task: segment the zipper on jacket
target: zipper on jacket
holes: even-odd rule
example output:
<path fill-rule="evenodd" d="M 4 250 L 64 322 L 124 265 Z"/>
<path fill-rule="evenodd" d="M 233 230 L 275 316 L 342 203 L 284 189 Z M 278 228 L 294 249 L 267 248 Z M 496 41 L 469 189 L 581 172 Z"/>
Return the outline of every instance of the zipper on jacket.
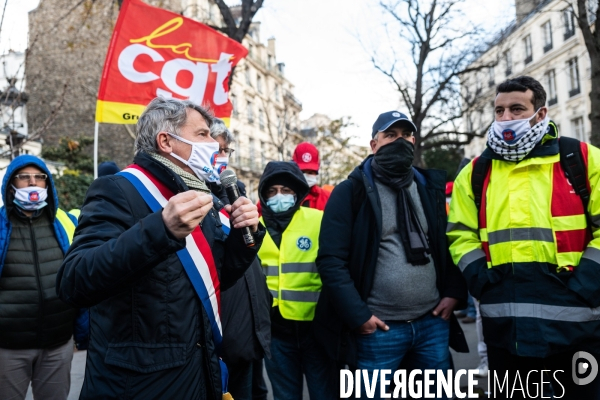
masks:
<path fill-rule="evenodd" d="M 31 217 L 29 217 L 28 220 L 29 221 L 30 235 L 32 246 L 32 252 L 34 260 L 34 264 L 36 271 L 36 277 L 38 285 L 39 305 L 39 319 L 37 337 L 38 335 L 38 343 L 41 343 L 42 339 L 42 331 L 43 309 L 43 289 L 41 281 L 41 272 L 39 263 L 37 247 L 35 235 L 33 227 L 33 221 Z"/>

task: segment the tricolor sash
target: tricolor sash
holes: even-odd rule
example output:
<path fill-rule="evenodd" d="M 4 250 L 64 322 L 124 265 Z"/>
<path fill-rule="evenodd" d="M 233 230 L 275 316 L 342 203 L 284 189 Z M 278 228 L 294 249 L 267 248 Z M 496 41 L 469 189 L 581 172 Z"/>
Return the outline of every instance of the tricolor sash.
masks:
<path fill-rule="evenodd" d="M 212 252 L 199 226 L 197 226 L 190 235 L 186 236 L 186 248 L 176 252 L 196 292 L 202 303 L 210 322 L 214 341 L 219 354 L 222 341 L 222 328 L 220 316 L 220 284 Z M 125 177 L 138 191 L 150 209 L 154 212 L 161 210 L 174 194 L 169 189 L 146 170 L 137 165 L 133 164 L 117 174 Z M 219 215 L 225 233 L 229 234 L 230 226 L 229 217 L 225 210 L 220 210 Z"/>

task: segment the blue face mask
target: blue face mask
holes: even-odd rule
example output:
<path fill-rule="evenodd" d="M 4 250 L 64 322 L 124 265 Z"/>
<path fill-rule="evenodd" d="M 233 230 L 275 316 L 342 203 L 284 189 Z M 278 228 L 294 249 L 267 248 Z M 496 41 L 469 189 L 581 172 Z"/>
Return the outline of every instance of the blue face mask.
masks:
<path fill-rule="evenodd" d="M 286 211 L 293 207 L 296 201 L 296 196 L 291 194 L 283 194 L 279 193 L 272 197 L 267 200 L 267 205 L 273 212 L 278 213 Z"/>

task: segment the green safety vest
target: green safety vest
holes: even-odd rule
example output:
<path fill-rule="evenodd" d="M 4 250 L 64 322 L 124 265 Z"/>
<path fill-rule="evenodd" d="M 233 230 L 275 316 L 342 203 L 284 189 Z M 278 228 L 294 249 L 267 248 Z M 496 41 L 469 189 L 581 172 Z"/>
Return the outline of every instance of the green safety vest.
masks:
<path fill-rule="evenodd" d="M 312 321 L 322 285 L 315 261 L 317 256 L 319 234 L 323 211 L 304 207 L 300 207 L 283 233 L 280 248 L 278 248 L 268 233 L 268 230 L 258 253 L 266 278 L 269 289 L 273 296 L 273 307 L 278 306 L 281 314 L 285 319 L 300 321 Z M 261 223 L 265 224 L 262 216 Z"/>

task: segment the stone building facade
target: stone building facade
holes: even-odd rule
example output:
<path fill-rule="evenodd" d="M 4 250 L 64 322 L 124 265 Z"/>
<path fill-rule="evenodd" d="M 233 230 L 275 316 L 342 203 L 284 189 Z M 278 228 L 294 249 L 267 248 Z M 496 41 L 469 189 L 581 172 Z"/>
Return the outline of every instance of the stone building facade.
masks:
<path fill-rule="evenodd" d="M 541 82 L 547 93 L 547 105 L 550 118 L 557 123 L 561 135 L 574 137 L 588 143 L 591 130 L 591 124 L 588 117 L 591 107 L 589 95 L 591 90 L 590 73 L 590 61 L 582 34 L 573 15 L 565 2 L 561 0 L 516 0 L 516 18 L 514 23 L 508 27 L 490 48 L 473 65 L 490 65 L 490 67 L 465 76 L 462 83 L 463 96 L 477 96 L 477 103 L 469 112 L 465 122 L 469 131 L 484 132 L 494 119 L 493 106 L 496 86 L 507 78 L 523 75 L 531 76 Z M 465 149 L 465 157 L 471 158 L 479 155 L 486 147 L 486 137 L 474 139 Z"/>

